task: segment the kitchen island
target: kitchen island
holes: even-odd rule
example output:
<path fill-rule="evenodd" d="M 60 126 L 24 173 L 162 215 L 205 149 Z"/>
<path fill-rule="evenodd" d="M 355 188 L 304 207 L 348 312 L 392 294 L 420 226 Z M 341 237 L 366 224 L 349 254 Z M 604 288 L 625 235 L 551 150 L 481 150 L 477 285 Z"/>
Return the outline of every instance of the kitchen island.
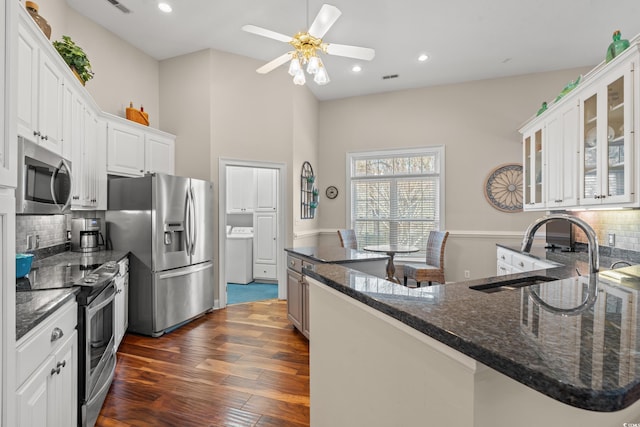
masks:
<path fill-rule="evenodd" d="M 534 276 L 557 279 L 528 287 L 551 306 L 564 309 L 579 306 L 589 293 L 590 275 L 575 277 L 575 268 L 568 266 L 472 281 L 412 289 L 336 265 L 317 265 L 304 270 L 310 286 L 310 311 L 314 339 L 310 340 L 311 420 L 314 426 L 350 425 L 354 426 L 423 425 L 446 426 L 536 426 L 545 425 L 615 427 L 640 421 L 640 362 L 638 321 L 640 280 L 640 267 L 629 267 L 598 273 L 593 279 L 598 289 L 597 299 L 584 311 L 573 316 L 555 313 L 534 303 L 526 288 L 511 286 L 496 292 L 490 285 L 506 279 L 522 279 Z M 475 290 L 471 286 L 490 289 Z"/>
<path fill-rule="evenodd" d="M 309 296 L 307 283 L 301 269 L 318 264 L 328 264 L 343 265 L 355 270 L 379 277 L 384 277 L 386 263 L 389 256 L 382 254 L 368 253 L 342 247 L 320 246 L 322 247 L 301 247 L 284 249 L 287 253 L 287 310 L 288 318 L 292 323 L 305 337 L 310 338 Z"/>

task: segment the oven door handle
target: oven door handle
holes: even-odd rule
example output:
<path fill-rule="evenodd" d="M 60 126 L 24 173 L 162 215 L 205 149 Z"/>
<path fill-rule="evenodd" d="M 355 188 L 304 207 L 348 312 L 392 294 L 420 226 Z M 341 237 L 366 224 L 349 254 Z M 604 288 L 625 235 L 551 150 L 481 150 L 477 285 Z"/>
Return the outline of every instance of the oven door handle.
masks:
<path fill-rule="evenodd" d="M 109 304 L 114 300 L 116 292 L 114 283 L 112 280 L 105 290 L 106 291 L 110 292 L 104 301 L 95 306 L 88 309 L 89 317 L 91 317 L 97 312 Z"/>

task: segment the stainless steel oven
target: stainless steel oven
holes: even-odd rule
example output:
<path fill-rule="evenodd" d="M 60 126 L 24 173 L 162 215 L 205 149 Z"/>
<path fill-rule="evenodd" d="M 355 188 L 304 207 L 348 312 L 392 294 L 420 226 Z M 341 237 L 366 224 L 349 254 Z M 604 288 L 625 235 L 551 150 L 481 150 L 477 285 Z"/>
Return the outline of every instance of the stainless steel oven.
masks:
<path fill-rule="evenodd" d="M 83 287 L 77 298 L 78 303 L 79 359 L 79 385 L 78 389 L 79 401 L 79 425 L 84 426 L 94 426 L 114 376 L 116 367 L 114 302 L 116 293 L 115 282 L 115 276 L 118 270 L 117 264 L 113 266 L 106 264 L 81 280 L 94 286 L 88 287 Z"/>
<path fill-rule="evenodd" d="M 18 187 L 16 193 L 16 213 L 33 214 L 57 214 L 67 212 L 70 208 L 72 188 L 71 163 L 60 156 L 26 139 L 18 137 Z"/>

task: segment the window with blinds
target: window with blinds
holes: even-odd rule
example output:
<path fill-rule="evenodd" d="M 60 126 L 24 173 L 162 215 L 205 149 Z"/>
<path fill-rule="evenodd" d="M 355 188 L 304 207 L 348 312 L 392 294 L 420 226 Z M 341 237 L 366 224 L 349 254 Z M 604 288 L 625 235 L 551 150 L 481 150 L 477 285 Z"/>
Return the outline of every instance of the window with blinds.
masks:
<path fill-rule="evenodd" d="M 349 153 L 350 175 L 350 210 L 351 226 L 356 232 L 359 247 L 381 244 L 390 244 L 411 245 L 421 248 L 421 252 L 407 255 L 412 258 L 425 256 L 428 233 L 432 230 L 440 230 L 443 209 L 442 190 L 444 186 L 444 148 L 440 146 L 420 149 L 396 151 Z"/>

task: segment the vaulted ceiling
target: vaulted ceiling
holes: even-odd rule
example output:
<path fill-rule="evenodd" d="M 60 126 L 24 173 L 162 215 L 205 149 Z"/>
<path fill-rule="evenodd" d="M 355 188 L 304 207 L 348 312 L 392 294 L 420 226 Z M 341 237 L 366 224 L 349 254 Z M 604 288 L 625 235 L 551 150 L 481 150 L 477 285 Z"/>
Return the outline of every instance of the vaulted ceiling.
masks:
<path fill-rule="evenodd" d="M 307 84 L 318 99 L 325 100 L 425 86 L 437 85 L 586 66 L 594 66 L 603 60 L 614 30 L 620 29 L 624 38 L 631 39 L 640 33 L 640 3 L 636 0 L 539 0 L 535 1 L 501 0 L 328 0 L 343 13 L 324 37 L 323 41 L 374 48 L 377 56 L 370 62 L 334 56 L 322 56 L 332 82 L 320 87 L 308 80 Z M 163 0 L 172 6 L 174 12 L 166 14 L 157 9 L 158 0 L 66 0 L 71 7 L 153 57 L 160 60 L 210 48 L 246 56 L 266 62 L 292 49 L 288 44 L 241 31 L 242 25 L 251 24 L 289 35 L 306 30 L 324 3 L 318 0 Z M 129 9 L 130 13 L 124 13 L 113 5 L 114 1 Z M 422 52 L 430 56 L 426 62 L 420 62 L 416 59 Z M 286 73 L 288 66 L 284 65 L 271 72 Z M 361 65 L 362 71 L 358 73 L 352 71 L 353 65 Z M 382 78 L 392 75 L 397 78 Z"/>

